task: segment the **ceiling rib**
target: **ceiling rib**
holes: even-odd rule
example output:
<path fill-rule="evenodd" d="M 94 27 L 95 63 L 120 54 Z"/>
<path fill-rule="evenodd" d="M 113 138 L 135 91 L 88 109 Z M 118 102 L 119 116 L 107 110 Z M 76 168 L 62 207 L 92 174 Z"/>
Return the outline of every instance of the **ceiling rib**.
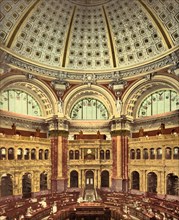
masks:
<path fill-rule="evenodd" d="M 24 21 L 28 16 L 30 13 L 41 0 L 38 0 L 34 2 L 22 17 L 19 21 L 17 25 L 12 33 L 13 33 L 10 38 L 7 42 L 7 47 L 10 48 L 12 44 L 14 39 L 15 39 L 15 37 L 18 32 L 18 31 L 22 25 Z"/>
<path fill-rule="evenodd" d="M 116 59 L 115 53 L 114 46 L 112 38 L 112 35 L 110 29 L 110 27 L 106 12 L 104 6 L 101 8 L 103 8 L 104 16 L 105 16 L 106 26 L 108 31 L 110 44 L 111 48 L 112 57 L 113 65 L 114 69 L 116 66 L 117 68 Z"/>
<path fill-rule="evenodd" d="M 162 23 L 158 20 L 156 14 L 155 16 L 153 12 L 152 14 L 152 12 L 142 0 L 139 0 L 139 1 L 141 4 L 150 15 L 153 20 L 157 26 L 163 37 L 165 41 L 167 46 L 168 46 L 168 49 L 171 49 L 173 45 L 171 40 L 167 37 L 167 35 L 165 31 L 165 29 Z"/>
<path fill-rule="evenodd" d="M 73 22 L 76 9 L 76 6 L 74 6 L 73 12 L 71 18 L 69 28 L 68 30 L 65 44 L 63 58 L 62 63 L 62 67 L 65 67 L 66 65 L 67 53 L 69 42 L 70 35 L 71 31 L 72 25 Z"/>

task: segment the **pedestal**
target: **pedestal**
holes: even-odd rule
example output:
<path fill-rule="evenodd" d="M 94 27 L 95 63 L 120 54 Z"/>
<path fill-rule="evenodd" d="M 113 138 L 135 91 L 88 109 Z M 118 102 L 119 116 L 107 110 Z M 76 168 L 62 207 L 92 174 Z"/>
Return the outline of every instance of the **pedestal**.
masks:
<path fill-rule="evenodd" d="M 112 184 L 111 189 L 116 192 L 124 191 L 123 190 L 123 179 L 120 179 L 112 178 Z"/>
<path fill-rule="evenodd" d="M 57 182 L 57 193 L 64 192 L 67 188 L 67 178 L 63 178 L 56 180 Z"/>

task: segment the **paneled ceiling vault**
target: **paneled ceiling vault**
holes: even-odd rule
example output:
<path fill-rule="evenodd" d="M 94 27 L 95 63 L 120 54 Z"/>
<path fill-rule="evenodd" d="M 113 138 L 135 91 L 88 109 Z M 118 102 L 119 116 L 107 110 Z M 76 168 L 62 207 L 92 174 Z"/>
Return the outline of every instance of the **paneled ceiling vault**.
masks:
<path fill-rule="evenodd" d="M 178 14 L 179 2 L 175 0 L 168 1 L 164 0 L 94 0 L 25 0 L 2 0 L 0 3 L 0 22 L 1 20 L 0 30 L 1 52 L 5 51 L 8 55 L 6 59 L 8 63 L 18 66 L 20 68 L 26 68 L 30 70 L 45 74 L 46 68 L 55 71 L 52 73 L 48 72 L 48 74 L 54 77 L 59 77 L 59 71 L 67 73 L 84 73 L 88 72 L 97 73 L 108 73 L 114 71 L 126 70 L 143 66 L 156 62 L 156 64 L 174 52 L 178 50 L 179 40 L 178 26 L 179 20 L 179 12 Z M 33 65 L 34 71 L 29 65 Z"/>

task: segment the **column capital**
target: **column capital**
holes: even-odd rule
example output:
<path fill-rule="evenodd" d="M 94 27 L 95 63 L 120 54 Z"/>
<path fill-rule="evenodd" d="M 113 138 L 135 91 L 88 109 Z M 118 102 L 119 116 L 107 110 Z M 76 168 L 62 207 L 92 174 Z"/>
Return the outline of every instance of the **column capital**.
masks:
<path fill-rule="evenodd" d="M 68 137 L 69 133 L 68 131 L 58 130 L 51 130 L 53 131 L 49 131 L 49 136 L 52 137 L 56 137 L 60 136 L 64 137 Z"/>
<path fill-rule="evenodd" d="M 50 117 L 45 121 L 48 123 L 49 127 L 49 131 L 54 133 L 54 132 L 58 133 L 57 131 L 69 132 L 68 131 L 69 127 L 69 123 L 68 119 L 67 119 L 64 117 L 59 117 L 59 115 L 54 115 Z"/>
<path fill-rule="evenodd" d="M 121 117 L 115 118 L 111 121 L 110 126 L 111 124 L 111 136 L 130 136 L 131 125 L 132 121 L 125 116 L 127 115 L 121 115 Z"/>
<path fill-rule="evenodd" d="M 130 136 L 130 131 L 128 130 L 114 130 L 116 131 L 112 131 L 110 132 L 112 137 L 121 136 Z"/>

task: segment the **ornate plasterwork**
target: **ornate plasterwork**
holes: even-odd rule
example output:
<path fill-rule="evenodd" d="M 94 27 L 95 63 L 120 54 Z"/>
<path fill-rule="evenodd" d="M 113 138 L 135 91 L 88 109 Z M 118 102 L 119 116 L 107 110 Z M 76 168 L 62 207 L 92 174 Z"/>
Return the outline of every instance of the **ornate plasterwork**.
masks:
<path fill-rule="evenodd" d="M 173 78 L 168 74 L 167 73 L 164 75 L 156 74 L 154 73 L 151 77 L 149 74 L 150 79 L 149 79 L 145 77 L 144 78 L 137 81 L 133 84 L 130 85 L 123 95 L 122 99 L 124 104 L 122 110 L 122 114 L 124 114 L 132 118 L 136 118 L 138 108 L 140 103 L 145 96 L 150 92 L 160 89 L 164 89 L 169 88 L 178 91 L 178 79 L 173 77 Z"/>
<path fill-rule="evenodd" d="M 120 79 L 123 78 L 135 77 L 139 75 L 139 74 L 143 74 L 152 72 L 160 70 L 160 69 L 175 65 L 176 61 L 175 61 L 178 57 L 178 52 L 174 52 L 170 55 L 167 55 L 164 57 L 160 59 L 150 63 L 134 68 L 128 69 L 129 70 L 112 71 L 101 73 L 89 73 L 88 76 L 91 74 L 92 78 L 96 77 L 95 78 L 96 81 L 102 81 L 107 80 L 107 81 L 111 80 L 116 79 L 116 74 L 118 75 Z M 40 65 L 33 64 L 27 61 L 25 61 L 11 54 L 7 53 L 5 57 L 5 62 L 9 65 L 13 67 L 13 66 L 21 69 L 25 71 L 26 72 L 33 73 L 36 75 L 42 75 L 44 76 L 56 78 L 62 80 L 73 80 L 82 81 L 86 78 L 87 74 L 79 71 L 75 73 L 67 70 L 65 71 L 52 69 L 39 66 Z M 173 58 L 172 54 L 174 54 L 175 60 L 173 60 Z"/>
<path fill-rule="evenodd" d="M 116 110 L 115 103 L 115 99 L 104 87 L 95 85 L 91 85 L 89 88 L 88 85 L 83 85 L 75 88 L 73 88 L 73 90 L 68 91 L 68 95 L 67 93 L 65 97 L 64 96 L 65 100 L 64 107 L 65 115 L 70 118 L 70 113 L 72 109 L 76 102 L 85 97 L 92 97 L 96 99 L 101 101 L 103 103 L 107 110 L 110 118 L 114 115 Z"/>
<path fill-rule="evenodd" d="M 67 0 L 75 4 L 79 5 L 88 6 L 92 6 L 104 4 L 112 0 Z"/>
<path fill-rule="evenodd" d="M 12 75 L 1 80 L 0 90 L 12 89 L 12 88 L 16 89 L 20 89 L 23 91 L 25 91 L 32 95 L 39 104 L 42 112 L 42 116 L 47 116 L 57 112 L 57 104 L 56 106 L 57 101 L 55 96 L 48 86 L 44 82 L 37 79 L 33 75 L 29 74 L 22 75 L 18 74 L 20 75 Z"/>
<path fill-rule="evenodd" d="M 0 39 L 4 46 L 10 49 L 12 53 L 16 53 L 20 57 L 26 58 L 33 62 L 43 66 L 47 65 L 52 68 L 69 69 L 75 71 L 79 70 L 84 71 L 105 71 L 111 69 L 132 67 L 132 65 L 143 65 L 144 62 L 157 59 L 157 57 L 166 54 L 170 49 L 174 49 L 179 43 L 177 28 L 179 20 L 177 8 L 178 4 L 177 0 L 171 0 L 170 3 L 159 0 L 153 1 L 145 0 L 134 0 L 130 2 L 127 0 L 95 0 L 86 1 L 72 0 L 71 1 L 63 0 L 56 1 L 52 0 L 45 1 L 35 0 L 11 0 L 7 1 L 3 0 L 0 3 L 0 20 L 2 25 L 0 27 Z"/>
<path fill-rule="evenodd" d="M 0 26 L 1 33 L 0 37 L 0 41 L 3 43 L 5 43 L 9 36 L 11 34 L 15 27 L 18 21 L 20 20 L 24 13 L 25 12 L 27 11 L 29 6 L 31 6 L 34 2 L 34 0 L 15 0 L 17 1 L 9 0 L 2 0 L 0 4 L 0 21 L 1 21 L 3 25 Z"/>
<path fill-rule="evenodd" d="M 115 0 L 108 3 L 105 7 L 109 20 L 110 26 L 112 31 L 111 32 L 116 53 L 117 61 L 117 66 L 122 67 L 136 63 L 142 62 L 156 56 L 157 55 L 162 53 L 167 50 L 165 43 L 162 39 L 159 29 L 153 24 L 152 20 L 146 11 L 144 10 L 139 1 L 132 1 L 129 4 L 129 0 Z"/>
<path fill-rule="evenodd" d="M 179 32 L 178 32 L 176 27 L 179 25 L 179 16 L 178 12 L 179 2 L 176 0 L 165 1 L 157 0 L 153 1 L 149 0 L 144 0 L 145 4 L 147 4 L 147 5 L 157 17 L 161 23 L 162 23 L 170 37 L 175 46 L 179 44 Z"/>
<path fill-rule="evenodd" d="M 87 122 L 77 121 L 70 121 L 70 125 L 69 130 L 70 134 L 75 133 L 76 135 L 77 131 L 84 130 L 82 131 L 86 134 L 90 133 L 88 134 L 97 134 L 97 132 L 99 129 L 100 127 L 100 132 L 104 134 L 104 133 L 109 135 L 110 134 L 109 121 L 97 121 L 93 122 L 89 121 L 91 122 L 85 121 Z"/>

